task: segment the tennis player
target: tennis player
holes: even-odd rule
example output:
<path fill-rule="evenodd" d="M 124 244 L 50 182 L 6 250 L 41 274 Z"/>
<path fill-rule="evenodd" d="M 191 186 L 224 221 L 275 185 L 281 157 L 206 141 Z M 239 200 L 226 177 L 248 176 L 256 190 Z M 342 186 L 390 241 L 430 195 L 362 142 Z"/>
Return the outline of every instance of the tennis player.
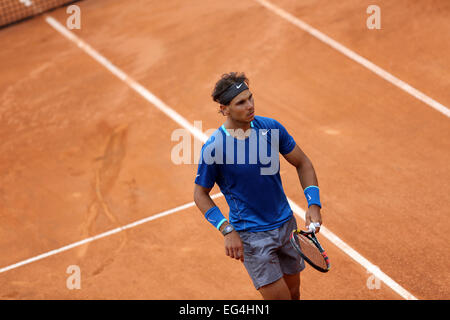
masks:
<path fill-rule="evenodd" d="M 206 219 L 224 235 L 226 256 L 242 261 L 255 287 L 265 299 L 300 299 L 300 273 L 305 267 L 304 261 L 295 251 L 289 240 L 290 232 L 298 227 L 284 192 L 279 171 L 279 153 L 296 168 L 308 205 L 306 216 L 306 227 L 315 222 L 316 232 L 319 232 L 321 221 L 321 207 L 317 177 L 311 162 L 284 127 L 277 121 L 268 117 L 256 116 L 253 95 L 249 88 L 249 81 L 244 73 L 231 72 L 223 75 L 216 84 L 212 94 L 213 100 L 220 104 L 220 112 L 227 118 L 222 126 L 216 130 L 202 147 L 195 184 L 194 201 Z M 229 205 L 229 222 L 223 215 L 209 195 L 216 182 Z"/>

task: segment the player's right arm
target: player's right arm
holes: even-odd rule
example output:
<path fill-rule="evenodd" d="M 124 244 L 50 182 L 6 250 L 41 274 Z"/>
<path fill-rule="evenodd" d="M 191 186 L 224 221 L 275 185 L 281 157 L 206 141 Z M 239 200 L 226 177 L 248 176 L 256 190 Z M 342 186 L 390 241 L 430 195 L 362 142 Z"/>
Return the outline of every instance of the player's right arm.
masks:
<path fill-rule="evenodd" d="M 216 205 L 209 195 L 209 194 L 212 189 L 213 188 L 206 188 L 197 184 L 195 184 L 194 193 L 194 199 L 195 203 L 200 210 L 203 214 L 204 215 L 210 209 Z"/>
<path fill-rule="evenodd" d="M 243 245 L 239 235 L 237 231 L 233 231 L 224 236 L 225 244 L 225 252 L 227 256 L 244 261 Z M 216 206 L 214 202 L 211 198 L 209 194 L 212 188 L 206 188 L 195 183 L 194 194 L 194 200 L 197 206 L 204 216 L 210 209 Z M 229 224 L 227 220 L 220 225 L 219 231 L 222 231 Z"/>

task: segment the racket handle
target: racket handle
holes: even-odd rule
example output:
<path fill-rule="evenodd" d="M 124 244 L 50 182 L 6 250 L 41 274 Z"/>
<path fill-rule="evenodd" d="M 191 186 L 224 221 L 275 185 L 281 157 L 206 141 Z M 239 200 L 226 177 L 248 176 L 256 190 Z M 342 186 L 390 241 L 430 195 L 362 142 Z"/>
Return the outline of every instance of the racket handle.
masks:
<path fill-rule="evenodd" d="M 308 228 L 310 232 L 315 232 L 316 228 L 320 227 L 320 223 L 318 222 L 311 222 Z"/>

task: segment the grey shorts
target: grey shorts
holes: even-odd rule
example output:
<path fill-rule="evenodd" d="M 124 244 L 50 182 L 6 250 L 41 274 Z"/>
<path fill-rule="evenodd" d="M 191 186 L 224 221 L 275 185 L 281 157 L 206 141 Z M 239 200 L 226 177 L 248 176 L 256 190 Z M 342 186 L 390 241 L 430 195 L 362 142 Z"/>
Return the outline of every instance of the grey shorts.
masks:
<path fill-rule="evenodd" d="M 289 240 L 290 233 L 298 227 L 294 216 L 278 228 L 273 230 L 258 232 L 238 231 L 243 244 L 244 250 L 244 264 L 251 278 L 256 289 L 274 282 L 283 277 L 284 274 L 291 275 L 297 274 L 305 268 L 305 264 L 302 258 L 294 249 Z"/>

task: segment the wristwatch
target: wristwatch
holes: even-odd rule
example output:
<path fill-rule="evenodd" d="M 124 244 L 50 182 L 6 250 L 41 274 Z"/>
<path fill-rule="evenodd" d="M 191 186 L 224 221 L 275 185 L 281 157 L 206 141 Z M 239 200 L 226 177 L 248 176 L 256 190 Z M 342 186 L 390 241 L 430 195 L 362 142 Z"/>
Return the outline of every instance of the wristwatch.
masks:
<path fill-rule="evenodd" d="M 221 231 L 224 236 L 230 233 L 235 230 L 233 226 L 230 224 L 229 224 Z"/>

